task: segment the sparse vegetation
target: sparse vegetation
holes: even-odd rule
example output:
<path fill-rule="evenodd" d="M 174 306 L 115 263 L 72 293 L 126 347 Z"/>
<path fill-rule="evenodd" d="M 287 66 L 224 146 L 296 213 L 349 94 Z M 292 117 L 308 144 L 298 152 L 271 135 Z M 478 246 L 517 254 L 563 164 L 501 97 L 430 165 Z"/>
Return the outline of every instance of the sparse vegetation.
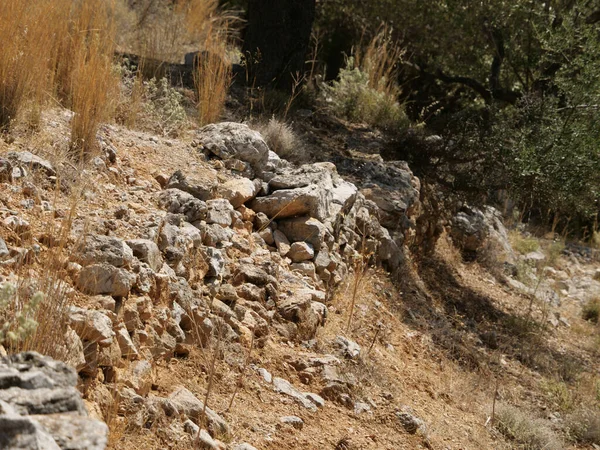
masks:
<path fill-rule="evenodd" d="M 560 450 L 564 449 L 564 444 L 556 434 L 551 429 L 548 423 L 542 419 L 536 418 L 532 418 L 531 413 L 525 412 L 520 409 L 510 405 L 501 404 L 497 406 L 496 417 L 496 427 L 503 435 L 517 443 L 522 448 L 528 450 Z"/>
<path fill-rule="evenodd" d="M 600 319 L 600 299 L 597 298 L 587 301 L 582 310 L 582 315 L 583 319 L 594 323 L 598 323 Z"/>
<path fill-rule="evenodd" d="M 509 235 L 510 242 L 514 250 L 515 250 L 521 254 L 525 254 L 539 250 L 540 248 L 539 240 L 533 237 L 527 237 L 523 236 L 520 232 L 516 231 L 512 231 Z"/>
<path fill-rule="evenodd" d="M 273 151 L 279 156 L 284 159 L 295 162 L 301 162 L 304 158 L 302 146 L 300 139 L 289 124 L 279 120 L 273 116 L 265 123 L 254 124 L 254 128 L 260 132 L 268 146 Z"/>
<path fill-rule="evenodd" d="M 566 427 L 571 438 L 577 442 L 600 445 L 600 408 L 596 407 L 594 408 L 583 405 L 567 417 L 566 422 Z"/>

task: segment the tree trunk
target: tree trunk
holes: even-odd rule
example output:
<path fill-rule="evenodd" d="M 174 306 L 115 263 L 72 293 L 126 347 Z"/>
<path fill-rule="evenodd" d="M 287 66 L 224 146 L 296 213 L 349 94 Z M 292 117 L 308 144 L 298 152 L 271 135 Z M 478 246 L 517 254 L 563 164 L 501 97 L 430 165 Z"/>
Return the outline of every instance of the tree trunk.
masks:
<path fill-rule="evenodd" d="M 248 0 L 248 20 L 243 49 L 248 66 L 248 84 L 257 87 L 273 87 L 285 90 L 291 89 L 292 77 L 304 72 L 306 56 L 309 44 L 312 27 L 315 15 L 315 0 Z"/>

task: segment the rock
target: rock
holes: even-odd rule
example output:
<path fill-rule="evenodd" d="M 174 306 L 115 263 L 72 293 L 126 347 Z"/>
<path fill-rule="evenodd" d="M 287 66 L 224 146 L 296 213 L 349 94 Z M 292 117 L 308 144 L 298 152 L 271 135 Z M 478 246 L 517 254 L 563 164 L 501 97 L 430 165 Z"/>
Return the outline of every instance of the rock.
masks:
<path fill-rule="evenodd" d="M 9 160 L 4 158 L 0 158 L 0 182 L 5 183 L 3 182 L 8 182 L 8 183 L 12 182 L 13 177 L 12 175 L 13 169 L 12 165 Z"/>
<path fill-rule="evenodd" d="M 488 236 L 488 229 L 484 215 L 479 209 L 466 206 L 453 217 L 450 234 L 455 244 L 459 248 L 468 252 L 475 252 L 482 247 Z"/>
<path fill-rule="evenodd" d="M 342 336 L 337 336 L 334 342 L 336 346 L 340 347 L 342 354 L 348 358 L 352 359 L 356 358 L 360 354 L 361 348 L 357 343 L 346 338 Z"/>
<path fill-rule="evenodd" d="M 30 417 L 41 424 L 49 433 L 61 450 L 101 450 L 105 448 L 107 444 L 108 428 L 105 423 L 85 417 L 75 416 L 69 416 L 65 419 L 65 415 L 35 415 Z"/>
<path fill-rule="evenodd" d="M 200 427 L 194 423 L 194 422 L 187 418 L 183 425 L 184 426 L 184 430 L 189 434 L 195 437 L 199 432 L 200 431 Z"/>
<path fill-rule="evenodd" d="M 263 368 L 260 368 L 256 370 L 258 371 L 258 372 L 265 381 L 266 382 L 270 384 L 272 383 L 273 379 L 272 374 L 267 370 Z"/>
<path fill-rule="evenodd" d="M 264 286 L 270 283 L 277 283 L 276 279 L 260 268 L 249 264 L 241 264 L 236 271 L 233 278 L 233 285 L 238 286 L 244 283 L 250 283 L 259 286 Z"/>
<path fill-rule="evenodd" d="M 364 402 L 355 402 L 354 407 L 354 413 L 357 415 L 367 412 L 368 412 L 372 409 L 371 408 L 369 404 Z"/>
<path fill-rule="evenodd" d="M 325 401 L 320 395 L 313 393 L 306 393 L 305 396 L 308 400 L 315 404 L 318 408 L 321 408 L 325 406 Z"/>
<path fill-rule="evenodd" d="M 223 199 L 216 199 L 207 201 L 207 205 L 208 209 L 206 219 L 206 224 L 216 224 L 221 225 L 227 227 L 231 226 L 232 222 L 232 213 L 234 209 L 232 205 L 227 200 Z"/>
<path fill-rule="evenodd" d="M 253 446 L 247 443 L 241 443 L 243 444 L 239 444 L 233 447 L 233 450 L 257 450 L 256 447 Z"/>
<path fill-rule="evenodd" d="M 223 198 L 229 201 L 233 208 L 237 208 L 257 196 L 258 191 L 257 184 L 247 178 L 235 178 L 218 185 L 217 192 L 218 196 Z"/>
<path fill-rule="evenodd" d="M 0 448 L 31 450 L 29 449 L 51 450 L 55 449 L 92 450 L 101 450 L 106 447 L 108 438 L 108 428 L 104 423 L 88 418 L 81 396 L 76 388 L 77 376 L 75 371 L 63 363 L 33 352 L 24 352 L 0 359 Z"/>
<path fill-rule="evenodd" d="M 76 284 L 79 290 L 88 295 L 98 295 L 103 294 L 115 296 L 127 296 L 136 280 L 135 275 L 121 268 L 118 268 L 108 264 L 94 264 L 83 268 L 77 277 Z"/>
<path fill-rule="evenodd" d="M 259 197 L 253 200 L 250 204 L 250 208 L 257 212 L 261 212 L 265 214 L 270 218 L 283 218 L 307 215 L 322 220 L 326 219 L 329 215 L 327 195 L 327 191 L 315 185 L 311 185 L 303 188 L 278 190 L 266 197 Z"/>
<path fill-rule="evenodd" d="M 315 412 L 317 409 L 314 403 L 307 399 L 303 393 L 298 390 L 288 381 L 282 378 L 274 377 L 273 380 L 273 388 L 275 392 L 282 393 L 291 397 L 297 402 L 305 408 Z"/>
<path fill-rule="evenodd" d="M 208 209 L 207 204 L 203 201 L 186 192 L 179 189 L 171 188 L 161 192 L 158 197 L 158 203 L 160 207 L 173 214 L 180 214 L 184 215 L 187 221 L 191 223 L 205 219 Z"/>
<path fill-rule="evenodd" d="M 260 134 L 256 131 L 250 129 L 246 124 L 230 122 L 225 122 L 221 123 L 208 125 L 198 130 L 197 137 L 205 151 L 209 152 L 223 160 L 236 159 L 249 163 L 254 170 L 258 173 L 262 172 L 268 160 L 269 150 L 267 145 Z"/>
<path fill-rule="evenodd" d="M 401 411 L 397 411 L 396 414 L 397 419 L 407 432 L 411 434 L 415 434 L 419 432 L 426 435 L 426 427 L 424 422 L 419 418 L 415 416 L 410 408 L 404 407 Z"/>
<path fill-rule="evenodd" d="M 532 251 L 534 252 L 530 252 L 523 256 L 522 257 L 523 260 L 528 262 L 535 263 L 543 261 L 547 258 L 546 257 L 544 253 L 540 251 Z"/>
<path fill-rule="evenodd" d="M 287 255 L 290 250 L 291 246 L 289 241 L 285 235 L 279 230 L 275 230 L 272 235 L 273 236 L 273 240 L 278 250 L 280 255 L 283 256 Z"/>
<path fill-rule="evenodd" d="M 81 339 L 85 341 L 96 342 L 103 346 L 107 346 L 111 344 L 115 335 L 112 326 L 112 321 L 104 314 L 100 311 L 88 310 L 82 308 L 71 306 L 69 312 L 70 325 L 76 332 Z"/>
<path fill-rule="evenodd" d="M 5 241 L 0 236 L 0 261 L 5 260 L 9 255 L 10 257 L 10 251 L 9 251 Z"/>
<path fill-rule="evenodd" d="M 138 351 L 129 334 L 129 333 L 123 324 L 116 330 L 116 338 L 120 348 L 121 352 L 121 356 L 127 359 L 131 360 L 136 359 L 139 355 Z"/>
<path fill-rule="evenodd" d="M 133 259 L 133 253 L 130 247 L 123 241 L 115 237 L 100 235 L 87 235 L 72 254 L 72 260 L 84 266 L 104 263 L 116 267 L 129 267 Z"/>
<path fill-rule="evenodd" d="M 155 242 L 145 239 L 134 239 L 126 241 L 127 245 L 132 249 L 133 255 L 143 262 L 147 263 L 153 271 L 158 272 L 161 268 L 163 264 L 162 256 L 160 250 Z"/>
<path fill-rule="evenodd" d="M 314 279 L 316 273 L 314 264 L 311 262 L 302 262 L 300 263 L 294 263 L 290 265 L 290 269 L 310 278 Z"/>
<path fill-rule="evenodd" d="M 24 239 L 31 237 L 31 227 L 30 223 L 26 220 L 20 217 L 16 216 L 7 216 L 3 221 L 4 226 L 13 231 L 18 235 Z"/>
<path fill-rule="evenodd" d="M 204 408 L 204 403 L 200 400 L 190 391 L 183 387 L 178 387 L 169 397 L 169 399 L 179 412 L 183 413 L 196 422 L 203 420 L 202 415 Z M 224 436 L 230 433 L 229 425 L 224 419 L 211 409 L 206 407 L 206 420 L 209 430 L 214 435 Z"/>
<path fill-rule="evenodd" d="M 308 243 L 304 242 L 294 242 L 291 247 L 287 255 L 294 263 L 299 263 L 304 261 L 311 260 L 314 256 L 314 249 L 312 245 Z"/>
<path fill-rule="evenodd" d="M 210 450 L 220 450 L 221 448 L 217 441 L 213 439 L 207 431 L 202 428 L 197 436 L 196 442 L 199 449 L 203 449 Z"/>
<path fill-rule="evenodd" d="M 353 408 L 354 402 L 353 402 L 350 394 L 350 390 L 346 383 L 332 382 L 328 382 L 321 390 L 321 396 L 326 399 L 337 403 L 350 408 Z"/>
<path fill-rule="evenodd" d="M 263 230 L 267 228 L 270 225 L 271 221 L 266 215 L 266 214 L 262 213 L 258 212 L 260 213 L 257 213 L 254 220 L 254 224 L 257 230 Z"/>
<path fill-rule="evenodd" d="M 333 242 L 333 237 L 323 223 L 313 218 L 304 216 L 292 219 L 282 220 L 278 221 L 278 230 L 282 232 L 290 241 L 295 242 L 303 241 L 311 244 L 315 251 L 320 251 L 325 245 Z"/>
<path fill-rule="evenodd" d="M 130 366 L 128 373 L 124 376 L 124 381 L 127 386 L 132 388 L 139 395 L 143 397 L 147 396 L 150 390 L 152 383 L 152 365 L 149 361 L 143 360 L 142 361 L 138 361 Z"/>
<path fill-rule="evenodd" d="M 11 163 L 15 167 L 29 168 L 31 170 L 40 171 L 44 172 L 48 176 L 55 176 L 56 172 L 52 164 L 48 161 L 27 151 L 21 152 L 9 152 L 6 156 Z"/>
<path fill-rule="evenodd" d="M 291 426 L 299 430 L 301 430 L 302 429 L 304 425 L 304 421 L 299 417 L 295 416 L 284 416 L 280 418 L 280 422 Z"/>
<path fill-rule="evenodd" d="M 210 277 L 216 277 L 221 276 L 225 268 L 225 259 L 222 251 L 211 247 L 206 248 L 201 250 L 204 256 L 204 259 L 208 266 L 208 270 L 206 275 Z"/>
<path fill-rule="evenodd" d="M 206 170 L 202 173 L 184 173 L 180 170 L 177 170 L 168 180 L 165 187 L 168 189 L 178 189 L 190 194 L 197 199 L 204 201 L 211 199 L 215 191 L 217 183 L 216 175 Z"/>

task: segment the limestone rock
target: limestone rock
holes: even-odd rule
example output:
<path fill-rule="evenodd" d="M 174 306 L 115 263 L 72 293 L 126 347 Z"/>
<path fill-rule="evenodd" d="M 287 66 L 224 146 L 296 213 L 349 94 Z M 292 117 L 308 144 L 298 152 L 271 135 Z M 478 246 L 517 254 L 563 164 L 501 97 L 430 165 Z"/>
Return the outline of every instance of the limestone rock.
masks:
<path fill-rule="evenodd" d="M 192 223 L 206 218 L 207 206 L 205 202 L 195 197 L 191 194 L 180 189 L 172 188 L 162 191 L 158 196 L 158 203 L 160 207 L 173 214 L 183 214 L 188 222 Z"/>
<path fill-rule="evenodd" d="M 113 340 L 115 334 L 112 328 L 112 320 L 100 311 L 92 310 L 87 310 L 79 307 L 71 306 L 69 315 L 71 326 L 77 333 L 82 340 L 97 342 L 103 346 L 108 346 Z"/>
<path fill-rule="evenodd" d="M 126 244 L 132 249 L 133 255 L 143 262 L 147 263 L 153 271 L 158 272 L 162 266 L 163 262 L 160 250 L 155 242 L 145 239 L 134 239 L 126 241 Z"/>
<path fill-rule="evenodd" d="M 76 284 L 81 291 L 89 295 L 98 295 L 103 294 L 115 296 L 127 296 L 136 280 L 135 275 L 121 268 L 118 268 L 108 264 L 94 264 L 83 268 L 77 277 Z"/>
<path fill-rule="evenodd" d="M 325 225 L 315 218 L 304 216 L 291 219 L 282 220 L 278 221 L 278 230 L 284 233 L 287 238 L 293 242 L 303 241 L 312 245 L 315 251 L 320 251 L 321 248 L 333 242 L 333 237 Z"/>
<path fill-rule="evenodd" d="M 237 208 L 252 199 L 257 195 L 258 191 L 257 184 L 247 178 L 235 178 L 230 180 L 218 185 L 217 194 L 230 202 L 233 208 Z"/>
<path fill-rule="evenodd" d="M 169 397 L 169 399 L 179 412 L 183 413 L 196 422 L 203 420 L 202 415 L 204 408 L 204 403 L 191 392 L 187 389 L 183 387 L 178 387 Z M 218 435 L 227 435 L 229 432 L 229 426 L 223 418 L 207 406 L 206 411 L 206 419 L 209 429 L 213 436 Z"/>
<path fill-rule="evenodd" d="M 237 159 L 249 163 L 255 171 L 261 172 L 267 163 L 269 151 L 268 147 L 260 134 L 256 131 L 250 129 L 246 124 L 230 122 L 225 122 L 221 123 L 208 125 L 198 130 L 197 137 L 204 149 L 208 152 L 224 160 L 233 159 Z"/>
<path fill-rule="evenodd" d="M 42 171 L 48 176 L 56 176 L 56 171 L 50 162 L 42 158 L 27 151 L 22 152 L 11 152 L 6 155 L 7 159 L 11 162 L 14 167 L 19 167 Z"/>
<path fill-rule="evenodd" d="M 187 193 L 200 200 L 205 201 L 213 198 L 213 196 L 217 183 L 216 175 L 206 170 L 201 173 L 184 172 L 178 169 L 168 180 L 165 187 L 168 189 L 178 189 Z"/>
<path fill-rule="evenodd" d="M 73 254 L 72 260 L 84 266 L 103 263 L 111 265 L 115 267 L 128 267 L 131 263 L 133 259 L 133 252 L 125 242 L 115 237 L 100 235 L 87 235 L 78 247 Z"/>
<path fill-rule="evenodd" d="M 312 245 L 308 243 L 299 241 L 292 244 L 290 249 L 287 255 L 294 263 L 298 263 L 310 260 L 314 257 L 314 249 Z"/>
<path fill-rule="evenodd" d="M 213 200 L 209 200 L 207 203 L 208 208 L 206 220 L 207 224 L 216 224 L 221 225 L 227 227 L 231 226 L 232 222 L 232 213 L 234 209 L 230 202 L 224 199 L 215 199 Z"/>

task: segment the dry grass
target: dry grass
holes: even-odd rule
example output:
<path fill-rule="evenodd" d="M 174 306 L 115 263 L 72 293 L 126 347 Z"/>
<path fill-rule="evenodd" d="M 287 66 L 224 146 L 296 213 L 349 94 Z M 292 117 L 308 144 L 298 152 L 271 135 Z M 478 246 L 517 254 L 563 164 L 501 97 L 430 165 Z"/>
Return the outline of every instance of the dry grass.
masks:
<path fill-rule="evenodd" d="M 516 442 L 522 449 L 529 450 L 561 450 L 565 448 L 564 444 L 556 434 L 551 430 L 546 421 L 536 418 L 532 418 L 530 414 L 510 405 L 500 405 L 497 410 L 496 419 L 496 427 L 505 437 Z"/>
<path fill-rule="evenodd" d="M 96 135 L 100 122 L 109 118 L 116 92 L 118 80 L 113 69 L 114 39 L 114 25 L 111 19 L 111 10 L 106 3 L 100 0 L 84 0 L 77 11 L 70 27 L 71 33 L 67 48 L 71 56 L 70 93 L 70 105 L 75 114 L 72 121 L 71 136 L 71 146 L 73 150 L 79 152 L 79 158 L 83 159 L 91 154 L 95 150 L 96 142 Z"/>
<path fill-rule="evenodd" d="M 218 121 L 223 111 L 228 89 L 231 83 L 232 78 L 231 65 L 227 56 L 227 45 L 229 24 L 227 20 L 213 20 L 203 43 L 203 50 L 199 55 L 194 73 L 198 102 L 198 119 L 201 126 Z"/>
<path fill-rule="evenodd" d="M 284 122 L 279 120 L 272 116 L 268 122 L 255 124 L 253 128 L 260 132 L 269 148 L 279 156 L 284 159 L 297 163 L 301 163 L 305 158 L 300 140 L 290 125 Z"/>

